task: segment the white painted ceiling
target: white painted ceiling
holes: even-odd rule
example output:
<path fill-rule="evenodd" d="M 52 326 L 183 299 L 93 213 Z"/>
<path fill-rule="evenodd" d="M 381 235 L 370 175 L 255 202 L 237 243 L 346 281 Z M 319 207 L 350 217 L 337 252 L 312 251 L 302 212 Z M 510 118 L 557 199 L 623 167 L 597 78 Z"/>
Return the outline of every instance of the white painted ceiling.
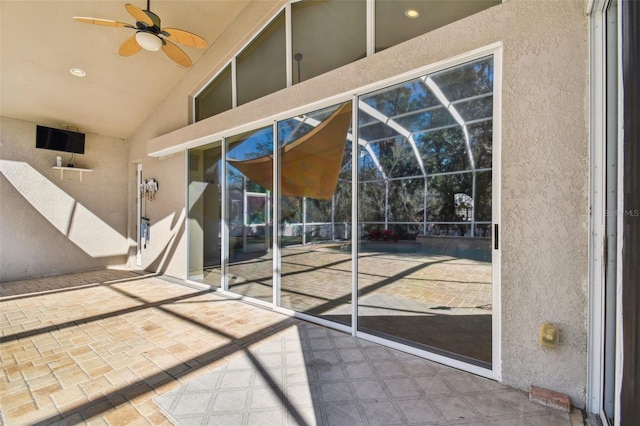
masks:
<path fill-rule="evenodd" d="M 135 19 L 124 9 L 125 2 L 146 10 L 147 2 L 143 0 L 58 1 L 0 0 L 0 114 L 6 117 L 29 121 L 54 127 L 76 129 L 85 132 L 125 139 L 131 136 L 189 70 L 178 66 L 161 51 L 151 52 L 143 50 L 131 57 L 118 56 L 119 46 L 135 32 L 131 29 L 91 25 L 74 21 L 74 15 L 115 20 L 135 25 Z M 200 35 L 211 45 L 248 4 L 250 0 L 151 0 L 150 10 L 160 16 L 163 28 L 169 27 L 178 28 Z M 196 64 L 206 50 L 180 46 Z M 68 72 L 73 67 L 83 68 L 87 75 L 81 79 Z"/>

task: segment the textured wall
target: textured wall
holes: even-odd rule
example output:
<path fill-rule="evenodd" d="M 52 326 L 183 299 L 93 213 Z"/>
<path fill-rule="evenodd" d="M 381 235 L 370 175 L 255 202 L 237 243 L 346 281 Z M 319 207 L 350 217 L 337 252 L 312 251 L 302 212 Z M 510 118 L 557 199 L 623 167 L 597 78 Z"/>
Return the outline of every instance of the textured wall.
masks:
<path fill-rule="evenodd" d="M 94 169 L 92 173 L 84 173 L 82 183 L 77 172 L 65 172 L 61 181 L 60 171 L 51 169 L 59 154 L 67 164 L 72 154 L 35 148 L 36 123 L 1 118 L 0 164 L 0 282 L 89 270 L 124 264 L 129 245 L 126 237 L 127 181 L 127 150 L 125 141 L 90 134 L 86 135 L 85 155 L 76 155 L 76 167 Z"/>
<path fill-rule="evenodd" d="M 523 388 L 531 384 L 550 388 L 569 394 L 574 404 L 584 406 L 586 380 L 589 210 L 588 205 L 588 44 L 587 19 L 584 14 L 585 4 L 578 2 L 554 2 L 553 7 L 514 8 L 513 20 L 529 23 L 518 26 L 523 41 L 505 44 L 504 87 L 503 91 L 502 164 L 502 278 L 503 376 L 506 382 Z M 541 323 L 545 321 L 560 325 L 560 348 L 553 350 L 543 350 L 537 343 L 537 334 Z"/>
<path fill-rule="evenodd" d="M 574 405 L 584 406 L 586 379 L 588 248 L 588 36 L 587 0 L 508 0 L 502 4 L 339 69 L 187 127 L 190 96 L 220 67 L 265 17 L 279 2 L 253 2 L 234 25 L 227 30 L 158 110 L 158 115 L 148 120 L 132 140 L 132 158 L 143 158 L 146 153 L 164 149 L 336 95 L 497 42 L 503 44 L 502 133 L 501 163 L 502 181 L 501 215 L 502 219 L 501 307 L 502 378 L 504 383 L 526 389 L 533 384 L 569 394 Z M 182 153 L 165 160 L 143 159 L 157 170 L 164 161 L 163 178 L 178 182 L 175 193 L 167 194 L 165 210 L 157 216 L 179 215 L 184 207 L 184 159 Z M 545 351 L 537 343 L 539 325 L 544 321 L 558 324 L 561 329 L 560 347 Z M 186 270 L 186 246 L 182 241 L 166 267 L 178 276 L 184 277 Z"/>

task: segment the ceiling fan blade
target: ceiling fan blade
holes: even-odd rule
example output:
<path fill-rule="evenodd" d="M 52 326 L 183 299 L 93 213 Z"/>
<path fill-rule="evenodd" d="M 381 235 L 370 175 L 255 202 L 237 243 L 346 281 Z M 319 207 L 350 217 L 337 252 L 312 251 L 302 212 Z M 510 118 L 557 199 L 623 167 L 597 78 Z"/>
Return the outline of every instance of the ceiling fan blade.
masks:
<path fill-rule="evenodd" d="M 179 65 L 183 67 L 188 68 L 192 66 L 192 62 L 186 53 L 177 46 L 168 40 L 163 38 L 163 44 L 162 49 L 168 57 Z"/>
<path fill-rule="evenodd" d="M 175 42 L 182 44 L 186 46 L 198 48 L 206 48 L 208 45 L 207 41 L 201 37 L 197 35 L 187 31 L 175 28 L 164 28 L 163 31 L 167 33 L 169 39 Z"/>
<path fill-rule="evenodd" d="M 97 18 L 87 17 L 73 17 L 73 19 L 79 22 L 104 26 L 114 27 L 118 27 L 135 28 L 135 27 L 129 24 L 117 21 Z"/>
<path fill-rule="evenodd" d="M 154 27 L 154 22 L 144 11 L 137 7 L 131 4 L 126 4 L 125 7 L 127 11 L 132 16 L 137 20 L 135 21 L 141 22 L 145 24 L 150 27 Z"/>
<path fill-rule="evenodd" d="M 143 48 L 136 42 L 135 35 L 133 35 L 125 40 L 119 49 L 119 55 L 124 57 L 131 56 L 139 52 Z"/>

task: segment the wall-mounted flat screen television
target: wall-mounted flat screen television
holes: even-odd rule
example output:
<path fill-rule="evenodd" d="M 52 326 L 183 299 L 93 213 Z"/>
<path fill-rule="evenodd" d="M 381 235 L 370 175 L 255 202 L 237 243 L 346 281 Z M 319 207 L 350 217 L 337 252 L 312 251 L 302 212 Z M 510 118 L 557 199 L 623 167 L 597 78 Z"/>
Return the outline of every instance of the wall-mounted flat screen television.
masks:
<path fill-rule="evenodd" d="M 68 152 L 80 154 L 84 154 L 85 146 L 85 134 L 71 131 L 51 128 L 45 126 L 37 125 L 36 132 L 36 148 L 48 149 L 52 150 Z"/>

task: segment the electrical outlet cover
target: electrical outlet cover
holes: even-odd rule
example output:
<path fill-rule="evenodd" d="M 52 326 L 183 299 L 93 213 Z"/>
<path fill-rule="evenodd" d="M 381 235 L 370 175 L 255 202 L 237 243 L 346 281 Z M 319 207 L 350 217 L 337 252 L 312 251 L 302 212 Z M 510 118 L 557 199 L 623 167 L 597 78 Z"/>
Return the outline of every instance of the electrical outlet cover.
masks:
<path fill-rule="evenodd" d="M 557 348 L 559 341 L 559 328 L 558 326 L 546 323 L 543 323 L 540 329 L 540 335 L 539 337 L 541 346 L 549 348 Z"/>

